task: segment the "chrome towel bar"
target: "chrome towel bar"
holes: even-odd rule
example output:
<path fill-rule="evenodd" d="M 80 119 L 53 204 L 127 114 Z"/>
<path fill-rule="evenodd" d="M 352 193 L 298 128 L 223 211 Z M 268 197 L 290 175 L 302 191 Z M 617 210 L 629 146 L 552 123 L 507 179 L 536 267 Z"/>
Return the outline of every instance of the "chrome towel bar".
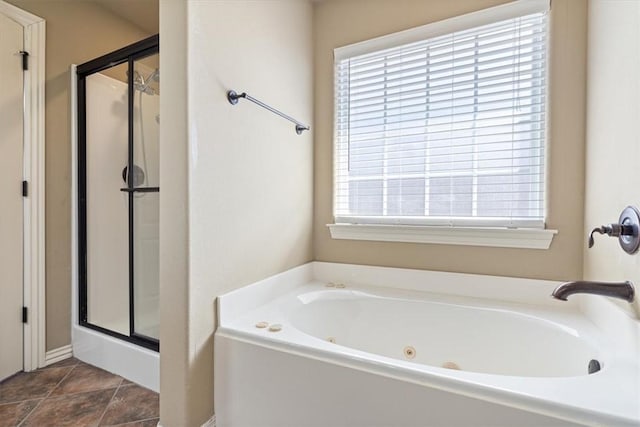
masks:
<path fill-rule="evenodd" d="M 227 93 L 227 99 L 231 105 L 236 105 L 241 97 L 242 98 L 246 99 L 270 111 L 291 122 L 295 124 L 295 130 L 298 135 L 302 134 L 302 132 L 306 130 L 310 130 L 309 126 L 304 124 L 274 108 L 251 96 L 244 92 L 239 94 L 233 90 L 229 90 Z"/>

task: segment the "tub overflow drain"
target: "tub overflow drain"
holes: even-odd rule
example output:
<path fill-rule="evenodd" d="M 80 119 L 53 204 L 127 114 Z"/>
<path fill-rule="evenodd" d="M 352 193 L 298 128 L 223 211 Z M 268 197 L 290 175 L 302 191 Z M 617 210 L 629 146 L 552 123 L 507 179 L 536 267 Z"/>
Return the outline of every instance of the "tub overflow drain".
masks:
<path fill-rule="evenodd" d="M 411 359 L 415 358 L 416 354 L 416 352 L 415 348 L 411 346 L 408 346 L 404 348 L 404 354 L 405 358 L 410 359 Z"/>
<path fill-rule="evenodd" d="M 327 337 L 326 340 L 331 343 L 335 343 L 336 341 L 335 337 Z"/>

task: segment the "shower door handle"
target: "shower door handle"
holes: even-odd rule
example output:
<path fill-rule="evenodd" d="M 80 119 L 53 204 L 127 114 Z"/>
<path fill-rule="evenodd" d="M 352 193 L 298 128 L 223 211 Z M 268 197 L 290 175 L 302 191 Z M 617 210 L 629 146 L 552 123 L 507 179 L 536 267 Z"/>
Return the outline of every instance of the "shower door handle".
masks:
<path fill-rule="evenodd" d="M 136 187 L 134 188 L 121 188 L 120 191 L 125 192 L 131 193 L 140 192 L 159 192 L 161 188 L 157 187 Z"/>

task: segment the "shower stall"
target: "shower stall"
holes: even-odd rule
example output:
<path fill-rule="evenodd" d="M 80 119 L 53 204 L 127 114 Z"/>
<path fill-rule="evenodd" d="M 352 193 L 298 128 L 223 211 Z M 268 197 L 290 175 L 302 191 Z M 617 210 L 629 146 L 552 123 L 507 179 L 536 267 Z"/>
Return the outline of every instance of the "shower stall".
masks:
<path fill-rule="evenodd" d="M 77 66 L 77 283 L 78 325 L 154 351 L 159 351 L 159 152 L 159 96 L 159 37 L 154 36 Z"/>

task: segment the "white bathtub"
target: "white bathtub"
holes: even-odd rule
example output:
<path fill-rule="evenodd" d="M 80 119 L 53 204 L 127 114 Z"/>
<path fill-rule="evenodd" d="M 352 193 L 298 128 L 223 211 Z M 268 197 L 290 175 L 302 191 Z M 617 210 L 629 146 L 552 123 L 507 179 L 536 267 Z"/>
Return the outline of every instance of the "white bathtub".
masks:
<path fill-rule="evenodd" d="M 541 281 L 323 263 L 311 263 L 218 298 L 219 325 L 215 338 L 215 408 L 218 427 L 315 426 L 321 427 L 390 426 L 528 426 L 583 425 L 625 426 L 640 425 L 640 372 L 638 368 L 640 331 L 636 322 L 603 297 L 575 296 L 568 302 L 554 301 L 548 296 L 556 283 Z M 599 372 L 589 375 L 586 366 L 595 359 L 603 366 Z M 263 321 L 277 331 L 255 326 Z"/>

